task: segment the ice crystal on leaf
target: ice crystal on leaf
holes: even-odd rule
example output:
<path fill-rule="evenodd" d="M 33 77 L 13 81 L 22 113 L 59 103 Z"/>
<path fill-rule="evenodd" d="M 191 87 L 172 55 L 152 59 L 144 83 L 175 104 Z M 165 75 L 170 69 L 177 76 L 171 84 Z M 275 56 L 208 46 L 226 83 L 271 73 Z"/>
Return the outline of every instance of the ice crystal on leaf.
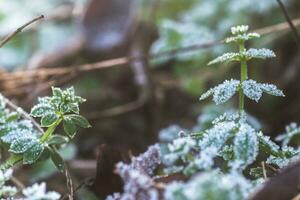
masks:
<path fill-rule="evenodd" d="M 266 152 L 269 153 L 273 155 L 279 155 L 280 153 L 280 148 L 277 144 L 270 140 L 270 137 L 268 136 L 263 135 L 263 133 L 261 132 L 259 132 L 256 134 L 259 141 L 260 148 Z"/>
<path fill-rule="evenodd" d="M 226 53 L 221 56 L 218 57 L 208 63 L 208 65 L 212 65 L 214 64 L 227 62 L 226 63 L 233 61 L 239 61 L 240 57 L 239 59 L 240 54 L 239 53 L 235 53 L 231 52 L 232 53 Z"/>
<path fill-rule="evenodd" d="M 284 97 L 285 96 L 283 92 L 276 87 L 276 86 L 272 84 L 268 84 L 265 83 L 261 84 L 261 89 L 265 92 L 271 95 L 276 96 L 280 96 Z"/>
<path fill-rule="evenodd" d="M 260 36 L 260 35 L 256 33 L 243 33 L 245 34 L 241 34 L 239 35 L 226 38 L 225 41 L 227 43 L 236 42 L 245 41 L 257 38 L 261 37 Z"/>
<path fill-rule="evenodd" d="M 10 197 L 16 194 L 17 193 L 17 189 L 14 187 L 10 186 L 6 186 L 5 183 L 7 181 L 11 178 L 12 174 L 12 170 L 10 169 L 5 171 L 1 170 L 0 171 L 0 198 L 3 199 L 6 197 Z"/>
<path fill-rule="evenodd" d="M 250 164 L 254 162 L 258 153 L 258 142 L 256 134 L 254 129 L 247 124 L 242 124 L 239 128 L 239 129 L 234 139 L 234 147 L 233 145 L 234 155 L 235 159 L 240 160 L 241 160 L 244 166 L 245 167 Z"/>
<path fill-rule="evenodd" d="M 131 167 L 134 169 L 136 169 L 143 172 L 148 175 L 151 176 L 154 174 L 154 171 L 161 162 L 161 158 L 159 146 L 157 145 L 151 145 L 146 152 L 136 157 L 133 157 L 132 160 Z"/>
<path fill-rule="evenodd" d="M 232 79 L 230 80 L 226 80 L 221 84 L 211 89 L 205 93 L 200 97 L 200 100 L 202 100 L 212 95 L 213 95 L 213 100 L 217 105 L 220 104 L 224 103 L 228 100 L 235 94 L 238 89 L 240 82 L 240 81 Z"/>
<path fill-rule="evenodd" d="M 247 59 L 248 60 L 252 58 L 256 58 L 263 59 L 276 57 L 275 53 L 272 50 L 264 48 L 260 49 L 257 49 L 251 48 L 247 50 L 244 54 L 244 55 Z"/>
<path fill-rule="evenodd" d="M 188 136 L 189 137 L 183 137 L 175 139 L 173 142 L 168 145 L 169 153 L 165 155 L 163 157 L 165 164 L 169 165 L 174 163 L 178 160 L 181 159 L 185 160 L 187 155 L 190 151 L 192 148 L 196 147 L 196 143 L 195 139 L 192 138 Z"/>
<path fill-rule="evenodd" d="M 231 27 L 231 33 L 234 35 L 243 34 L 247 32 L 249 28 L 249 26 L 247 25 L 239 25 L 237 26 Z"/>
<path fill-rule="evenodd" d="M 124 190 L 123 194 L 121 194 L 119 198 L 116 199 L 121 200 L 144 200 L 146 199 L 157 200 L 159 199 L 158 194 L 158 192 L 154 186 L 154 181 L 149 176 L 138 170 L 133 168 L 129 165 L 127 165 L 123 163 L 118 163 L 116 167 L 116 172 L 120 175 L 124 182 Z"/>
<path fill-rule="evenodd" d="M 175 182 L 167 186 L 165 191 L 164 196 L 166 200 L 197 200 L 201 199 L 218 200 L 241 200 L 246 198 L 252 188 L 252 184 L 247 180 L 240 174 L 234 173 L 226 174 L 222 174 L 216 170 L 211 172 L 205 172 L 198 175 L 194 177 L 186 183 L 181 183 Z"/>
<path fill-rule="evenodd" d="M 60 194 L 56 192 L 47 192 L 46 189 L 46 184 L 44 183 L 40 183 L 42 184 L 35 184 L 32 186 L 24 189 L 22 192 L 25 197 L 24 200 L 56 200 L 60 199 Z"/>
<path fill-rule="evenodd" d="M 299 135 L 300 135 L 300 127 L 296 124 L 298 123 L 291 123 L 290 125 L 286 126 L 285 131 L 286 131 L 285 133 L 278 136 L 276 138 L 277 141 L 281 141 L 283 146 L 287 146 L 293 138 Z"/>
<path fill-rule="evenodd" d="M 222 148 L 222 147 L 226 142 L 232 135 L 232 132 L 236 125 L 234 122 L 223 122 L 216 124 L 214 127 L 206 131 L 206 133 L 203 138 L 203 139 L 199 141 L 199 147 L 200 145 L 201 149 L 205 149 L 211 147 L 213 147 L 217 149 L 218 150 Z"/>
<path fill-rule="evenodd" d="M 257 81 L 251 80 L 247 80 L 242 83 L 242 85 L 243 93 L 249 98 L 256 101 L 257 103 L 262 96 L 263 91 L 262 90 L 260 86 L 261 85 L 256 82 Z"/>
<path fill-rule="evenodd" d="M 276 87 L 276 86 L 272 84 L 260 83 L 255 82 L 257 81 L 251 80 L 247 80 L 242 83 L 242 85 L 243 93 L 249 98 L 258 102 L 261 97 L 262 97 L 262 93 L 265 92 L 271 95 L 276 96 L 284 96 L 283 92 Z"/>

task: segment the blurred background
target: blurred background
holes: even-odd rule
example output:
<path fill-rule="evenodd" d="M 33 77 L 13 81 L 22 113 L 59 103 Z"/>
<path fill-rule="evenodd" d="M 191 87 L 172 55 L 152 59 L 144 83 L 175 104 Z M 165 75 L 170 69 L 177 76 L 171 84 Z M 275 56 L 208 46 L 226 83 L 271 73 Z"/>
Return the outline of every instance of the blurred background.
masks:
<path fill-rule="evenodd" d="M 274 136 L 284 131 L 284 126 L 293 121 L 300 122 L 300 58 L 299 43 L 286 22 L 286 19 L 276 0 L 129 0 L 28 0 L 24 1 L 14 0 L 0 2 L 0 37 L 3 38 L 24 23 L 42 14 L 46 18 L 27 28 L 0 50 L 0 91 L 19 105 L 28 109 L 35 104 L 37 97 L 49 94 L 51 86 L 67 87 L 73 84 L 78 94 L 87 99 L 81 113 L 89 119 L 93 127 L 87 130 L 81 130 L 74 142 L 61 152 L 69 164 L 71 174 L 77 184 L 94 177 L 99 171 L 99 155 L 103 143 L 134 155 L 145 150 L 147 146 L 156 142 L 160 131 L 170 126 L 169 131 L 180 129 L 198 130 L 206 122 L 225 110 L 235 108 L 237 101 L 233 100 L 231 105 L 213 106 L 210 101 L 198 102 L 199 95 L 209 88 L 221 82 L 225 79 L 239 77 L 239 68 L 235 65 L 207 66 L 208 61 L 225 52 L 236 50 L 234 46 L 224 45 L 218 41 L 229 35 L 230 26 L 247 24 L 251 29 L 263 34 L 260 38 L 246 45 L 252 47 L 273 49 L 277 57 L 271 60 L 251 61 L 249 65 L 249 76 L 253 79 L 278 85 L 286 94 L 285 98 L 266 96 L 257 104 L 251 101 L 246 101 L 246 110 L 258 121 L 267 135 Z M 46 164 L 36 164 L 33 169 L 26 169 L 19 174 L 25 180 L 33 182 L 47 180 L 52 188 L 64 192 L 64 178 L 58 174 L 50 161 Z M 283 0 L 284 5 L 295 26 L 300 28 L 300 0 Z M 101 199 L 100 189 L 103 185 L 95 182 L 88 187 L 78 188 L 79 199 Z"/>

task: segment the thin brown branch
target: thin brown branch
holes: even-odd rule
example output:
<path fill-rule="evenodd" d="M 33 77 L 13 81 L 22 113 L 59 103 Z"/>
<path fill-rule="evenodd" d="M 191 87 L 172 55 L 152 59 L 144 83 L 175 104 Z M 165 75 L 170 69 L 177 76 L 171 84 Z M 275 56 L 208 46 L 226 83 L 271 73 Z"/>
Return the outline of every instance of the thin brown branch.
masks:
<path fill-rule="evenodd" d="M 38 129 L 40 133 L 41 133 L 45 132 L 43 130 L 37 122 L 26 112 L 21 108 L 16 105 L 8 99 L 2 95 L 0 93 L 0 96 L 6 105 L 7 105 L 12 109 L 16 111 L 18 113 L 24 118 L 30 120 L 34 126 Z"/>
<path fill-rule="evenodd" d="M 265 162 L 261 162 L 261 163 L 263 174 L 264 179 L 267 179 L 267 175 L 265 166 Z"/>
<path fill-rule="evenodd" d="M 0 48 L 1 48 L 9 41 L 19 33 L 25 28 L 30 25 L 39 20 L 43 19 L 44 17 L 45 16 L 41 15 L 40 16 L 33 19 L 21 26 L 15 31 L 10 34 L 3 39 L 0 43 Z"/>
<path fill-rule="evenodd" d="M 18 187 L 20 189 L 24 189 L 25 187 L 25 186 L 20 180 L 13 176 L 12 176 L 10 180 L 12 181 L 14 185 Z"/>
<path fill-rule="evenodd" d="M 64 76 L 70 73 L 74 74 L 77 76 L 83 72 L 88 72 L 103 69 L 119 66 L 126 66 L 131 62 L 135 60 L 148 59 L 156 59 L 168 57 L 169 58 L 176 56 L 177 54 L 196 51 L 200 49 L 210 48 L 211 47 L 222 44 L 221 40 L 214 41 L 198 44 L 188 46 L 167 51 L 162 52 L 155 54 L 142 55 L 133 57 L 124 57 L 118 58 L 92 63 L 81 65 L 65 67 L 47 68 L 43 68 L 31 70 L 18 71 L 11 73 L 6 73 L 0 76 L 0 82 L 4 85 L 3 89 L 5 90 L 9 87 L 11 91 L 16 91 L 16 93 L 24 93 L 24 88 L 31 84 L 35 84 L 46 81 L 48 82 L 50 77 L 55 76 Z M 289 24 L 286 22 L 254 30 L 253 31 L 263 35 L 280 32 L 289 29 Z M 300 18 L 293 20 L 294 26 L 300 26 Z M 9 83 L 13 83 L 12 85 Z"/>
<path fill-rule="evenodd" d="M 277 0 L 278 5 L 279 3 L 280 8 L 284 15 L 286 20 L 289 25 L 289 26 L 293 33 L 295 37 L 297 43 L 300 48 L 300 36 L 298 32 L 298 31 L 293 23 L 293 21 L 291 19 L 285 6 L 282 2 L 281 0 Z"/>

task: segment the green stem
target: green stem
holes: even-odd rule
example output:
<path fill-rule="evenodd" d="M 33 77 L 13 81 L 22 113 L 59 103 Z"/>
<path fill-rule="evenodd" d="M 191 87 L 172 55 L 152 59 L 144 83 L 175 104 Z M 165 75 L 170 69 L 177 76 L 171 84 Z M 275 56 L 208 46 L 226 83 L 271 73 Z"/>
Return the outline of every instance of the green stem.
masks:
<path fill-rule="evenodd" d="M 240 75 L 241 73 L 240 81 L 241 83 L 246 80 L 248 79 L 247 64 L 246 60 L 242 58 L 241 62 L 240 60 L 241 66 L 241 71 Z M 239 94 L 239 109 L 240 113 L 244 111 L 244 94 L 242 89 L 240 89 Z M 244 43 L 241 43 L 240 46 L 240 53 L 243 53 L 241 52 L 245 51 L 245 48 Z"/>
<path fill-rule="evenodd" d="M 53 133 L 58 125 L 61 123 L 62 119 L 58 119 L 60 120 L 57 120 L 54 124 L 49 127 L 40 139 L 40 140 L 42 143 L 46 142 Z"/>

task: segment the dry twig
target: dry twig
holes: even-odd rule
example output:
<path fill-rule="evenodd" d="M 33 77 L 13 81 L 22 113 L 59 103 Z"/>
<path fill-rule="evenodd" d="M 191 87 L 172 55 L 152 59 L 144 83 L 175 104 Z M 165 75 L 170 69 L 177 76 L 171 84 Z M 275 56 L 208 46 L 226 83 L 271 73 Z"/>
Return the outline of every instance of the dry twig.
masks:
<path fill-rule="evenodd" d="M 300 46 L 300 36 L 294 24 L 293 23 L 293 22 L 290 17 L 287 10 L 281 0 L 277 0 L 277 2 L 279 5 L 285 17 L 288 24 L 292 31 L 295 36 L 296 41 L 299 46 Z"/>
<path fill-rule="evenodd" d="M 3 39 L 0 43 L 0 48 L 1 48 L 9 41 L 15 36 L 23 30 L 23 29 L 37 21 L 44 18 L 43 14 L 42 16 L 41 14 L 40 16 L 33 19 L 21 26 L 15 31 L 10 34 Z"/>

